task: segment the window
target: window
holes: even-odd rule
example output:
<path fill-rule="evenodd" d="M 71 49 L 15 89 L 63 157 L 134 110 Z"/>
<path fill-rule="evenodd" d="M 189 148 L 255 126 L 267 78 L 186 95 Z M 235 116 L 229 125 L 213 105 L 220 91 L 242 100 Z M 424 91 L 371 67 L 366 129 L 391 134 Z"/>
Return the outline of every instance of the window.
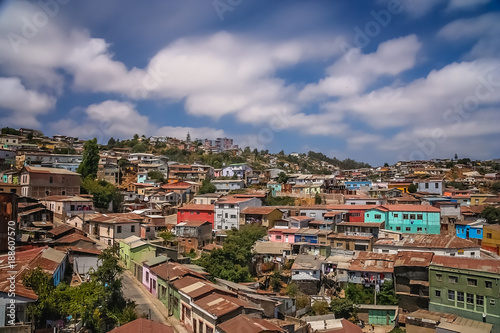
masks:
<path fill-rule="evenodd" d="M 342 248 L 343 247 L 343 243 L 337 243 L 337 248 Z"/>
<path fill-rule="evenodd" d="M 230 205 L 230 208 L 234 208 L 234 205 Z"/>
<path fill-rule="evenodd" d="M 403 219 L 406 219 L 407 220 L 409 216 L 407 215 L 409 214 L 403 214 Z"/>
<path fill-rule="evenodd" d="M 422 232 L 422 227 L 417 227 L 417 232 Z"/>
<path fill-rule="evenodd" d="M 225 218 L 228 218 L 228 213 L 225 213 Z"/>
<path fill-rule="evenodd" d="M 281 240 L 282 238 L 282 236 L 280 235 L 276 235 L 276 240 Z"/>
<path fill-rule="evenodd" d="M 417 219 L 419 220 L 423 220 L 423 214 L 417 214 Z"/>
<path fill-rule="evenodd" d="M 480 306 L 484 306 L 484 296 L 476 295 L 476 304 Z"/>
<path fill-rule="evenodd" d="M 458 277 L 456 276 L 449 276 L 449 282 L 452 283 L 458 283 Z"/>
<path fill-rule="evenodd" d="M 437 297 L 441 297 L 441 291 L 439 290 L 435 290 L 435 296 Z"/>
<path fill-rule="evenodd" d="M 410 214 L 410 219 L 412 220 L 416 219 L 416 214 Z"/>
<path fill-rule="evenodd" d="M 203 333 L 203 323 L 200 319 L 199 322 L 199 326 L 198 324 L 199 328 L 199 332 L 197 333 Z"/>
<path fill-rule="evenodd" d="M 473 304 L 474 302 L 474 295 L 469 293 L 467 295 L 467 303 L 469 304 Z"/>
<path fill-rule="evenodd" d="M 122 226 L 117 226 L 117 233 L 121 233 L 122 231 Z"/>
<path fill-rule="evenodd" d="M 49 177 L 49 183 L 53 183 L 53 177 Z"/>
<path fill-rule="evenodd" d="M 464 293 L 462 292 L 457 292 L 457 301 L 460 302 L 464 302 Z"/>
<path fill-rule="evenodd" d="M 448 293 L 448 299 L 451 300 L 455 300 L 455 291 L 453 290 L 449 290 Z"/>
<path fill-rule="evenodd" d="M 231 215 L 231 218 L 235 219 L 236 217 L 236 215 Z"/>
<path fill-rule="evenodd" d="M 411 231 L 411 227 L 406 227 L 406 231 Z"/>
<path fill-rule="evenodd" d="M 398 213 L 394 213 L 393 215 L 396 219 L 398 217 Z"/>
<path fill-rule="evenodd" d="M 477 235 L 480 235 L 481 234 L 481 230 L 477 229 L 479 230 L 476 230 Z"/>
<path fill-rule="evenodd" d="M 193 332 L 196 333 L 197 329 L 197 320 L 195 319 L 193 319 Z"/>
<path fill-rule="evenodd" d="M 467 280 L 468 286 L 477 286 L 477 280 L 475 279 L 470 279 L 468 278 Z"/>
<path fill-rule="evenodd" d="M 435 183 L 435 189 L 438 189 L 439 187 L 439 183 Z"/>
<path fill-rule="evenodd" d="M 131 232 L 135 232 L 135 226 L 134 225 L 131 226 Z M 149 229 L 149 228 L 148 228 Z M 148 230 L 149 231 L 149 230 Z"/>
<path fill-rule="evenodd" d="M 375 214 L 374 218 L 377 219 L 381 219 L 381 215 L 379 214 Z"/>
<path fill-rule="evenodd" d="M 150 228 L 148 228 L 150 227 L 146 228 L 146 232 L 150 232 Z"/>
<path fill-rule="evenodd" d="M 213 333 L 213 328 L 207 325 L 206 326 L 206 333 Z"/>
<path fill-rule="evenodd" d="M 185 315 L 187 319 L 190 319 L 191 317 L 191 309 L 185 308 Z"/>
<path fill-rule="evenodd" d="M 495 299 L 490 299 L 490 305 L 494 306 L 495 304 Z"/>
<path fill-rule="evenodd" d="M 491 233 L 487 233 L 487 238 L 492 238 L 492 234 Z"/>
<path fill-rule="evenodd" d="M 149 272 L 146 272 L 146 280 L 149 281 Z"/>
<path fill-rule="evenodd" d="M 492 281 L 485 281 L 485 286 L 486 288 L 490 288 L 491 290 L 492 286 Z"/>
<path fill-rule="evenodd" d="M 429 183 L 425 183 L 425 188 L 428 189 L 429 187 Z"/>
<path fill-rule="evenodd" d="M 396 231 L 401 231 L 401 227 L 396 227 Z"/>
<path fill-rule="evenodd" d="M 470 253 L 471 257 L 475 257 L 475 252 L 472 252 Z"/>
<path fill-rule="evenodd" d="M 442 281 L 442 274 L 436 274 L 436 281 Z"/>

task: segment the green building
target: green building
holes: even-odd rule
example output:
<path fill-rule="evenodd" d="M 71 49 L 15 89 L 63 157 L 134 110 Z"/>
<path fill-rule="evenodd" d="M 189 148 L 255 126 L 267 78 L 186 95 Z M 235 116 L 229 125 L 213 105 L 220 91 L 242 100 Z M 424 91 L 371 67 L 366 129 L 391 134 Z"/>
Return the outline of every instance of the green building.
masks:
<path fill-rule="evenodd" d="M 500 260 L 492 259 L 479 259 L 441 256 L 434 256 L 429 268 L 429 293 L 430 299 L 429 306 L 429 310 L 450 313 L 463 317 L 478 321 L 485 321 L 493 325 L 492 333 L 500 333 Z"/>
<path fill-rule="evenodd" d="M 156 247 L 142 240 L 136 236 L 131 236 L 119 241 L 120 248 L 119 253 L 120 259 L 126 268 L 132 272 L 136 279 L 142 283 L 143 262 L 152 259 L 156 257 Z"/>

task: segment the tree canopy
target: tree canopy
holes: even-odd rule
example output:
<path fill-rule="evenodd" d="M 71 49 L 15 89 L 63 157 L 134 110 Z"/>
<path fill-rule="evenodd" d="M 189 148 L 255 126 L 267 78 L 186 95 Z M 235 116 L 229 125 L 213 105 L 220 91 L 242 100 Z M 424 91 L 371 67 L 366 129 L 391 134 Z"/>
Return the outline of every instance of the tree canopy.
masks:
<path fill-rule="evenodd" d="M 77 172 L 81 174 L 82 178 L 90 177 L 92 179 L 97 179 L 98 164 L 100 159 L 99 155 L 99 151 L 96 138 L 85 142 L 82 161 L 77 170 Z"/>
<path fill-rule="evenodd" d="M 482 217 L 487 220 L 488 223 L 494 223 L 499 224 L 500 222 L 500 208 L 496 208 L 491 206 L 486 206 L 482 212 L 481 213 L 481 217 Z"/>
<path fill-rule="evenodd" d="M 115 186 L 110 183 L 103 180 L 97 181 L 87 176 L 82 182 L 81 187 L 82 192 L 85 193 L 92 194 L 93 198 L 94 206 L 97 208 L 108 208 L 110 203 L 113 202 L 113 209 L 116 213 L 122 200 L 118 190 Z"/>
<path fill-rule="evenodd" d="M 252 256 L 252 248 L 256 241 L 261 238 L 266 234 L 266 229 L 258 225 L 252 224 L 241 226 L 240 230 L 229 230 L 222 249 L 215 249 L 209 254 L 203 254 L 197 263 L 206 269 L 212 276 L 235 282 L 248 282 L 251 277 L 249 266 Z"/>
<path fill-rule="evenodd" d="M 202 182 L 202 184 L 199 189 L 198 192 L 198 194 L 215 193 L 216 191 L 216 186 L 211 183 L 209 179 L 204 179 Z"/>

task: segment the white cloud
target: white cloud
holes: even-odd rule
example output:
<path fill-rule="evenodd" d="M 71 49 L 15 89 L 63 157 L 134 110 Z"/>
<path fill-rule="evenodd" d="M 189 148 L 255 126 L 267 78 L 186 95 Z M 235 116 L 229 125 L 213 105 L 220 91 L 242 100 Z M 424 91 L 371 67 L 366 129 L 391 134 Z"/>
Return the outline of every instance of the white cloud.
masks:
<path fill-rule="evenodd" d="M 384 76 L 395 76 L 406 70 L 413 68 L 416 62 L 416 56 L 422 45 L 414 34 L 409 36 L 393 39 L 380 44 L 375 52 L 370 54 L 353 53 L 350 57 L 342 57 L 326 70 L 329 75 L 316 84 L 309 84 L 300 92 L 300 100 L 306 100 L 316 99 L 322 96 L 348 96 L 362 93 L 364 89 L 378 78 Z"/>
<path fill-rule="evenodd" d="M 55 106 L 55 99 L 46 95 L 28 89 L 22 84 L 20 79 L 16 77 L 0 77 L 0 108 L 6 109 L 7 116 L 0 118 L 1 121 L 10 125 L 19 126 L 27 126 L 36 127 L 41 126 L 37 120 L 36 117 L 47 112 Z"/>
<path fill-rule="evenodd" d="M 184 139 L 187 135 L 188 132 L 192 139 L 198 138 L 199 139 L 206 139 L 204 138 L 213 139 L 226 136 L 223 130 L 210 128 L 206 127 L 199 127 L 195 128 L 193 127 L 171 126 L 164 126 L 157 129 L 154 133 L 159 136 L 166 136 L 179 138 Z"/>
<path fill-rule="evenodd" d="M 498 37 L 500 34 L 500 13 L 496 12 L 494 13 L 488 13 L 476 17 L 464 19 L 459 19 L 452 22 L 443 27 L 438 33 L 439 37 L 446 39 L 452 42 L 460 41 L 461 42 L 466 42 L 473 41 L 474 45 L 467 55 L 467 58 L 473 59 L 492 56 L 493 57 L 499 56 L 500 48 L 500 42 Z"/>

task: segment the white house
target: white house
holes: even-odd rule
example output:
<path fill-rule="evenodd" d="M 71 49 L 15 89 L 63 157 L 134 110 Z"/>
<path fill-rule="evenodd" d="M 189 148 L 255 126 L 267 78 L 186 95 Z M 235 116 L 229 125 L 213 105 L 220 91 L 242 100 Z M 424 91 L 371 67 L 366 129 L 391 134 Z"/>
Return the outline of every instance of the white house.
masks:
<path fill-rule="evenodd" d="M 103 214 L 89 221 L 90 225 L 89 229 L 89 233 L 97 237 L 101 241 L 110 246 L 121 239 L 124 239 L 130 236 L 140 236 L 140 224 L 142 223 L 142 219 L 141 215 L 124 213 L 125 214 Z"/>
<path fill-rule="evenodd" d="M 233 228 L 238 229 L 239 227 L 239 222 L 240 214 L 243 209 L 247 207 L 261 207 L 262 203 L 260 199 L 256 198 L 242 198 L 226 197 L 220 199 L 216 201 L 215 206 L 215 230 L 229 230 Z"/>
<path fill-rule="evenodd" d="M 431 194 L 443 195 L 444 181 L 443 179 L 428 178 L 430 179 L 420 179 L 414 180 L 414 184 L 416 184 L 418 188 L 416 192 L 433 193 Z"/>

